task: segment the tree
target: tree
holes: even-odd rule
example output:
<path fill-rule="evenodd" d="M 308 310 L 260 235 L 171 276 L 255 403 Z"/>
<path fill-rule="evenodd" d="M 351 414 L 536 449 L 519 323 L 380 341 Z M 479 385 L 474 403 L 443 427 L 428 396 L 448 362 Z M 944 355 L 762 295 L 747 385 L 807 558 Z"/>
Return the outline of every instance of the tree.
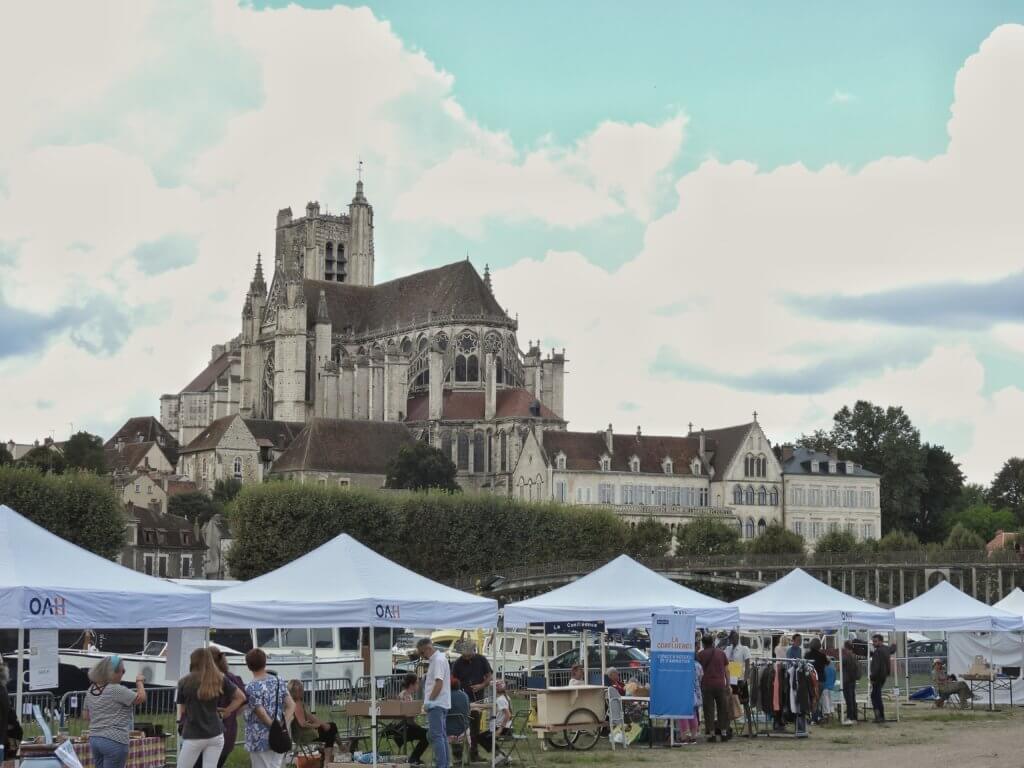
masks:
<path fill-rule="evenodd" d="M 5 445 L 0 445 L 0 466 L 8 465 L 14 462 L 14 458 L 8 450 Z"/>
<path fill-rule="evenodd" d="M 960 511 L 969 507 L 987 503 L 987 498 L 988 491 L 983 485 L 975 483 L 968 483 L 963 486 L 959 495 L 950 507 L 950 512 L 955 512 Z"/>
<path fill-rule="evenodd" d="M 921 448 L 923 457 L 925 484 L 920 501 L 920 510 L 912 530 L 916 531 L 923 541 L 935 541 L 940 540 L 944 531 L 943 518 L 957 503 L 963 491 L 965 479 L 959 464 L 950 453 L 941 446 L 925 443 Z"/>
<path fill-rule="evenodd" d="M 115 557 L 122 549 L 125 542 L 125 518 L 118 499 L 109 483 L 101 478 L 86 473 L 71 473 L 61 476 L 44 474 L 37 470 L 14 465 L 0 468 L 0 502 L 53 533 L 75 544 L 104 557 Z M 40 558 L 45 558 L 48 553 L 37 553 Z"/>
<path fill-rule="evenodd" d="M 387 467 L 385 488 L 393 489 L 404 489 L 418 491 L 429 489 L 457 492 L 461 489 L 456 480 L 456 465 L 444 453 L 426 443 L 418 441 L 402 447 Z"/>
<path fill-rule="evenodd" d="M 855 536 L 847 530 L 840 531 L 832 531 L 819 538 L 815 546 L 815 554 L 849 554 L 858 551 L 860 545 Z"/>
<path fill-rule="evenodd" d="M 988 496 L 989 503 L 996 507 L 1010 509 L 1016 517 L 1018 523 L 1024 523 L 1024 458 L 1010 458 L 1004 464 L 995 477 L 991 485 Z"/>
<path fill-rule="evenodd" d="M 951 530 L 944 544 L 944 549 L 951 551 L 975 551 L 985 549 L 986 540 L 973 531 L 964 526 L 963 524 L 957 523 Z"/>
<path fill-rule="evenodd" d="M 242 483 L 239 479 L 229 478 L 216 481 L 212 495 L 213 500 L 222 504 L 227 504 L 235 498 L 242 487 Z"/>
<path fill-rule="evenodd" d="M 999 530 L 1008 531 L 1014 530 L 1016 526 L 1016 517 L 1010 509 L 994 509 L 986 504 L 980 504 L 950 514 L 947 519 L 947 524 L 951 531 L 955 526 L 960 526 L 982 538 L 985 542 L 990 541 Z"/>
<path fill-rule="evenodd" d="M 648 518 L 643 520 L 630 530 L 626 547 L 626 553 L 632 557 L 639 558 L 661 557 L 669 554 L 672 541 L 672 533 L 668 526 L 652 518 Z"/>
<path fill-rule="evenodd" d="M 168 513 L 184 517 L 194 524 L 205 525 L 214 515 L 223 512 L 223 505 L 199 491 L 194 491 L 172 495 L 168 500 Z"/>
<path fill-rule="evenodd" d="M 829 454 L 836 450 L 836 446 L 831 433 L 825 430 L 817 429 L 809 435 L 803 435 L 797 440 L 797 444 L 811 450 Z"/>
<path fill-rule="evenodd" d="M 777 523 L 771 523 L 764 532 L 749 543 L 748 548 L 750 553 L 762 555 L 781 555 L 786 554 L 803 555 L 805 551 L 805 542 L 802 536 L 786 529 Z"/>
<path fill-rule="evenodd" d="M 697 555 L 703 556 L 732 555 L 739 553 L 742 548 L 739 533 L 736 527 L 711 518 L 698 518 L 678 528 L 676 535 L 676 554 Z"/>
<path fill-rule="evenodd" d="M 897 530 L 898 531 L 892 531 L 882 537 L 877 544 L 877 551 L 887 553 L 914 552 L 921 551 L 924 547 L 918 538 L 915 534 Z"/>
<path fill-rule="evenodd" d="M 67 463 L 64 457 L 57 451 L 48 446 L 35 446 L 18 461 L 18 465 L 25 468 L 35 469 L 40 472 L 48 474 L 61 474 L 65 471 Z"/>
<path fill-rule="evenodd" d="M 880 501 L 883 530 L 907 529 L 917 531 L 925 523 L 920 520 L 921 495 L 926 487 L 924 468 L 924 455 L 921 450 L 920 434 L 901 407 L 891 406 L 884 409 L 866 401 L 857 401 L 852 409 L 846 405 L 834 415 L 832 431 L 826 434 L 820 431 L 800 437 L 799 444 L 820 449 L 830 448 L 836 451 L 841 459 L 851 460 L 880 475 L 881 479 Z"/>
<path fill-rule="evenodd" d="M 69 468 L 75 468 L 90 471 L 100 475 L 106 472 L 106 465 L 102 437 L 83 431 L 79 431 L 70 437 L 64 446 L 63 454 Z"/>

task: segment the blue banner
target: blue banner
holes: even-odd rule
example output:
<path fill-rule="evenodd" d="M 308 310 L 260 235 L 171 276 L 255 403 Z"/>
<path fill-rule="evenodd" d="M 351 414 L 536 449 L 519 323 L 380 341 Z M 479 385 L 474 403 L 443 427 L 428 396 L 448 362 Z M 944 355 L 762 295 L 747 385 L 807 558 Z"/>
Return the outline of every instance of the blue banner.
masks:
<path fill-rule="evenodd" d="M 669 615 L 655 615 L 652 620 L 650 664 L 650 716 L 661 718 L 679 718 L 692 717 L 694 712 L 695 649 L 694 642 L 696 627 L 695 615 L 673 614 Z"/>

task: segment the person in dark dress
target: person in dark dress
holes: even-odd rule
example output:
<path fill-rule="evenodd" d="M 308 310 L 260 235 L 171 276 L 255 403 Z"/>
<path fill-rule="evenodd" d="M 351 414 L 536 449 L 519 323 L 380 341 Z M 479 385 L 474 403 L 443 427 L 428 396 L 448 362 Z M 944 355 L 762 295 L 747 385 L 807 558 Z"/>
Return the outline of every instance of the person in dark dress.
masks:
<path fill-rule="evenodd" d="M 494 673 L 487 659 L 478 653 L 476 643 L 465 639 L 456 646 L 461 655 L 451 666 L 451 675 L 461 681 L 461 690 L 468 696 L 470 703 L 482 701 L 487 696 L 487 689 Z M 470 759 L 474 762 L 480 762 L 478 747 L 482 714 L 478 711 L 470 711 L 470 730 L 471 748 Z"/>

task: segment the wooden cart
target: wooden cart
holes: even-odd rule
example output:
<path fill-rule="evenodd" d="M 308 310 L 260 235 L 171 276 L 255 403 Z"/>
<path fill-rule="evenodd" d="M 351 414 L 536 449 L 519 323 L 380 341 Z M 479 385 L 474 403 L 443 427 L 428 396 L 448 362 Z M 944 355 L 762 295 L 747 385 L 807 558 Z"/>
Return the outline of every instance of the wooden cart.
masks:
<path fill-rule="evenodd" d="M 536 721 L 532 728 L 543 735 L 546 743 L 556 748 L 591 749 L 598 741 L 607 721 L 606 688 L 602 686 L 553 687 L 531 692 L 536 698 Z"/>

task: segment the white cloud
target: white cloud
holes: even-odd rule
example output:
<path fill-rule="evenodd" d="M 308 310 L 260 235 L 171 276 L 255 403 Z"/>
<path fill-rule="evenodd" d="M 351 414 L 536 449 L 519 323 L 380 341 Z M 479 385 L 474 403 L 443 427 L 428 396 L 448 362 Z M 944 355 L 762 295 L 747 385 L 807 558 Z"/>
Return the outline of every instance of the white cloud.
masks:
<path fill-rule="evenodd" d="M 836 89 L 828 101 L 832 104 L 847 104 L 855 100 L 855 97 L 852 93 Z"/>

